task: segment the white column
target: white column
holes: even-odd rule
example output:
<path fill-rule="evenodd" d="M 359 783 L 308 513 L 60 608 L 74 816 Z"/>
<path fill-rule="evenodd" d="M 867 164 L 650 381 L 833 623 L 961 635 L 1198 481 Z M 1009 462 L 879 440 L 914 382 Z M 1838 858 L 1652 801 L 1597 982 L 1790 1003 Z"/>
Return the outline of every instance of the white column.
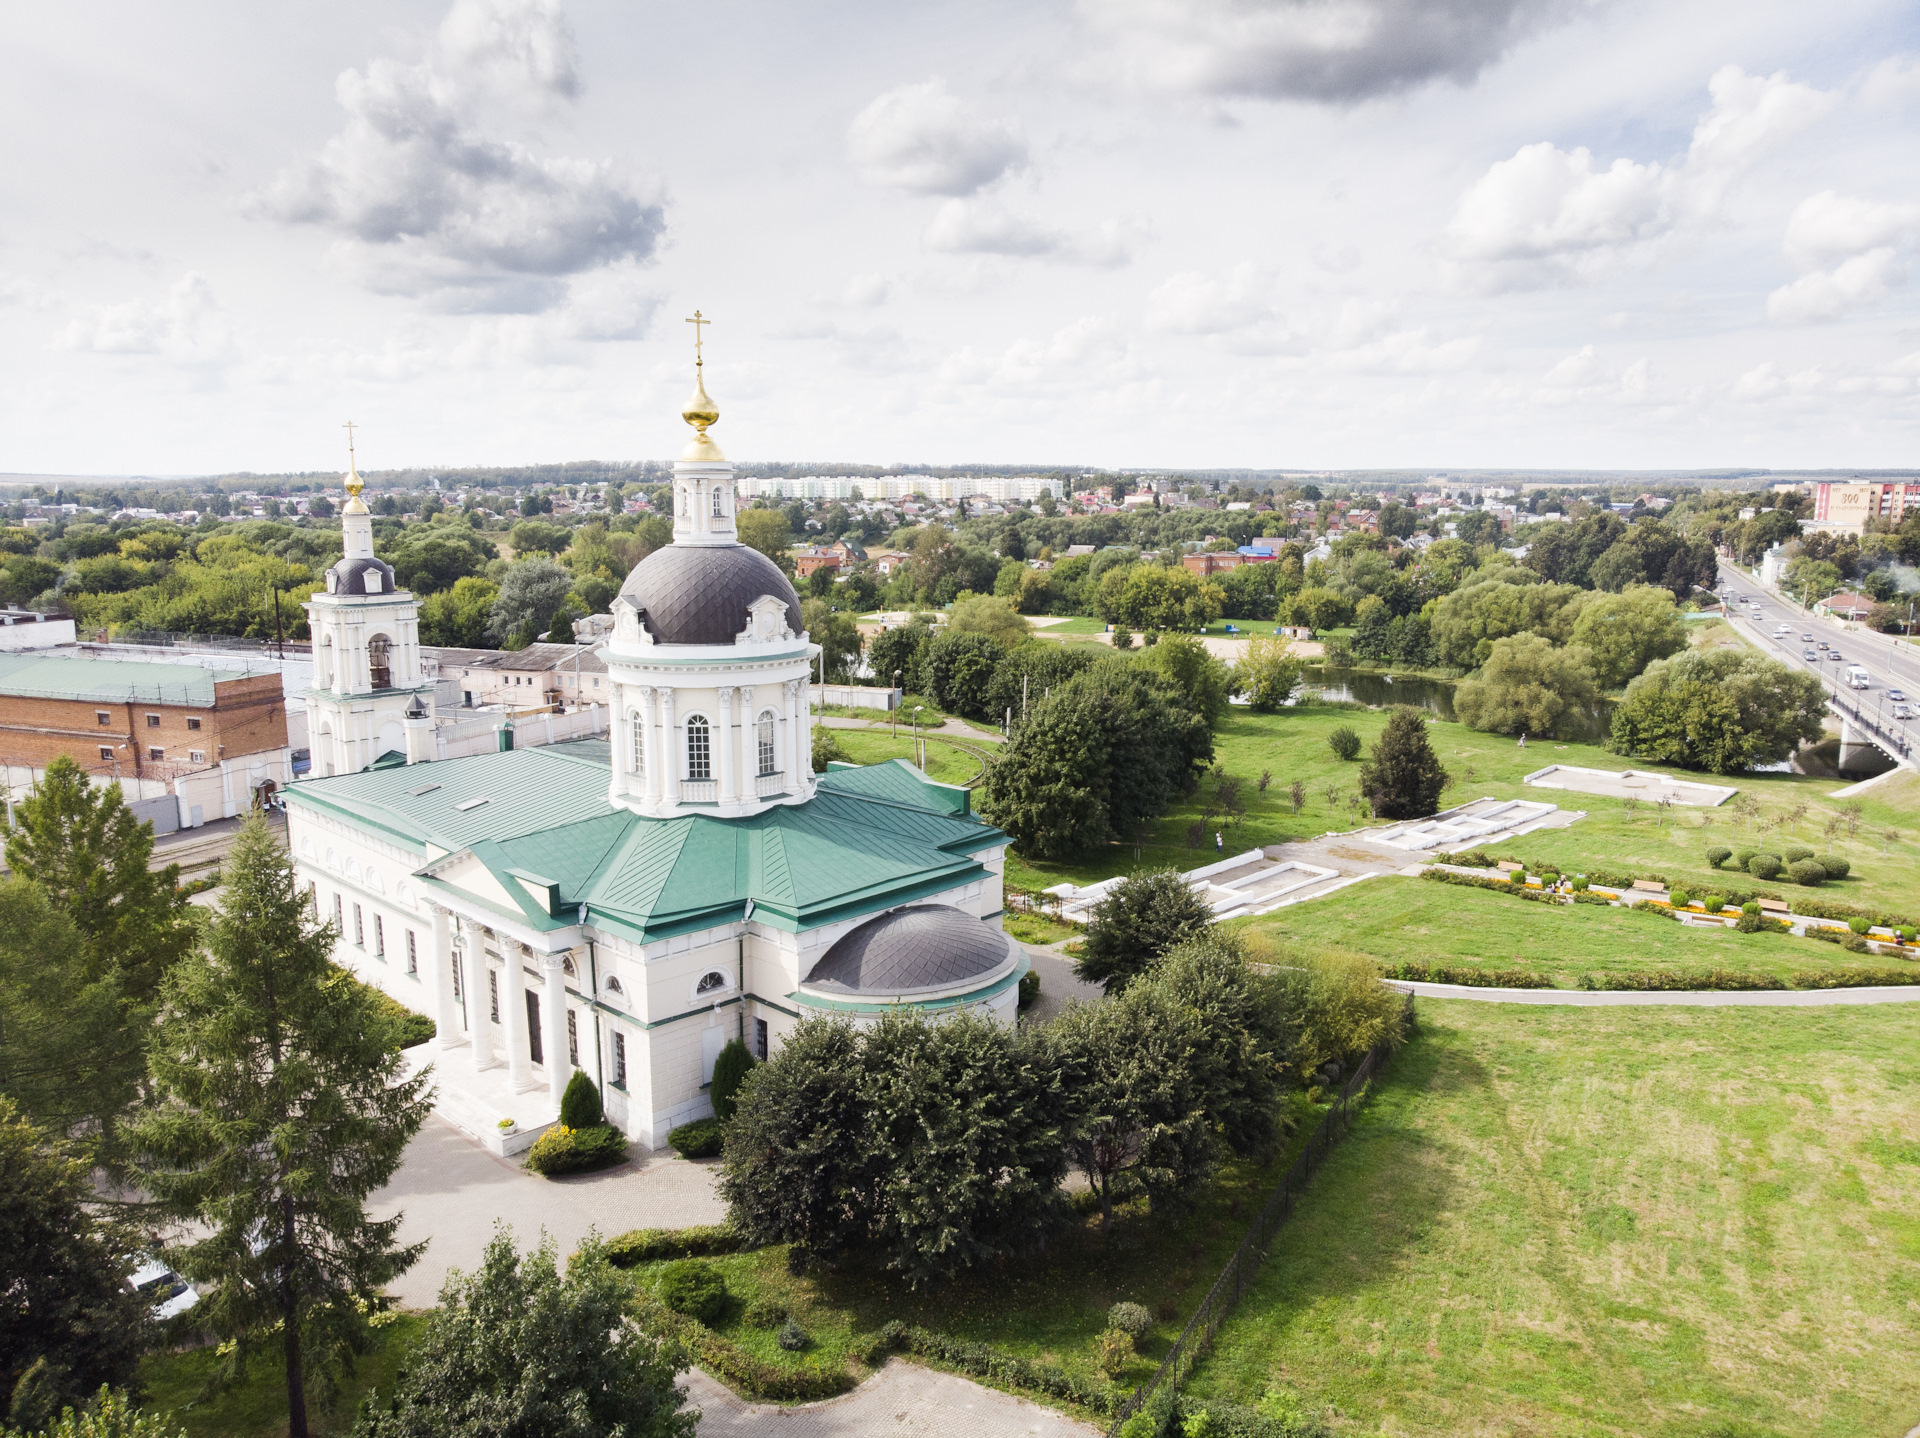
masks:
<path fill-rule="evenodd" d="M 489 972 L 480 936 L 472 930 L 463 926 L 463 981 L 466 994 L 469 1030 L 472 1045 L 471 1060 L 476 1071 L 490 1067 L 495 1059 L 494 1037 L 489 1005 L 490 999 Z"/>
<path fill-rule="evenodd" d="M 681 761 L 677 743 L 677 719 L 675 691 L 667 686 L 658 689 L 660 716 L 660 733 L 656 752 L 658 756 L 656 793 L 663 804 L 677 803 L 679 772 Z"/>
<path fill-rule="evenodd" d="M 543 958 L 544 995 L 543 999 L 544 1057 L 550 1095 L 557 1107 L 572 1075 L 572 1065 L 568 1056 L 566 1025 L 567 1010 L 563 969 L 564 954 L 552 954 Z"/>
<path fill-rule="evenodd" d="M 642 741 L 641 770 L 628 780 L 628 791 L 644 799 L 650 795 L 651 776 L 657 762 L 653 741 L 653 689 L 642 686 L 629 691 L 629 701 L 633 709 L 639 716 Z M 631 751 L 633 724 L 623 713 L 618 722 L 625 732 L 621 736 L 629 750 L 626 761 L 631 775 L 633 760 Z"/>
<path fill-rule="evenodd" d="M 792 794 L 802 793 L 807 780 L 811 766 L 810 740 L 807 685 L 805 680 L 794 680 L 787 683 L 791 764 L 789 772 L 792 777 L 788 792 Z"/>
<path fill-rule="evenodd" d="M 718 768 L 719 796 L 721 804 L 732 804 L 739 798 L 736 784 L 737 764 L 737 733 L 735 729 L 734 710 L 735 688 L 722 686 L 717 689 L 719 701 L 718 733 L 715 737 L 715 746 L 718 751 Z"/>
<path fill-rule="evenodd" d="M 518 1093 L 534 1086 L 529 1045 L 528 1019 L 522 970 L 523 960 L 517 945 L 503 944 L 505 963 L 501 997 L 503 1025 L 506 1037 L 509 1088 Z"/>
<path fill-rule="evenodd" d="M 449 910 L 435 904 L 432 911 L 431 963 L 437 1033 L 440 1049 L 445 1050 L 456 1046 L 465 1038 L 460 1027 L 458 1009 L 453 992 L 453 949 L 451 939 L 452 924 Z"/>

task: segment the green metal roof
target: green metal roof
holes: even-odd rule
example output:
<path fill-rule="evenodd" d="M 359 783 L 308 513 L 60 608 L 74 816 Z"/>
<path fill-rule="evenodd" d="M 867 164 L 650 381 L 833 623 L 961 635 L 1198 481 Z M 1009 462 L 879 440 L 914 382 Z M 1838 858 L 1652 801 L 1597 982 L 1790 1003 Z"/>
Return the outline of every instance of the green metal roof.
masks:
<path fill-rule="evenodd" d="M 972 855 L 1005 842 L 1005 836 L 970 814 L 956 811 L 952 786 L 930 784 L 903 760 L 824 776 L 814 800 L 733 819 L 696 815 L 651 820 L 608 804 L 605 748 L 582 745 L 519 750 L 299 782 L 286 791 L 287 802 L 311 806 L 396 836 L 419 850 L 471 851 L 513 896 L 520 919 L 546 930 L 578 923 L 583 905 L 596 923 L 618 925 L 644 941 L 735 920 L 751 898 L 757 919 L 786 929 L 804 929 L 961 885 L 984 870 Z M 552 886 L 556 913 L 525 888 L 520 879 Z"/>
<path fill-rule="evenodd" d="M 0 695 L 99 702 L 139 702 L 211 707 L 215 701 L 215 683 L 275 670 L 211 670 L 197 666 L 41 653 L 0 655 Z"/>

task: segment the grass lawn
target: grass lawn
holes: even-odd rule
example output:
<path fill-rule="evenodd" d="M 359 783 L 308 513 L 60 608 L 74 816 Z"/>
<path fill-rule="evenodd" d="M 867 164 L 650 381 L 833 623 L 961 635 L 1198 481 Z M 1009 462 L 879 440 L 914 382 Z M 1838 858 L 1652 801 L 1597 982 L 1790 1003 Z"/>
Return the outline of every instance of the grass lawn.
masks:
<path fill-rule="evenodd" d="M 853 763 L 872 764 L 894 759 L 915 760 L 915 745 L 909 731 L 903 730 L 896 739 L 885 730 L 854 730 L 832 729 L 834 740 Z M 983 766 L 972 754 L 929 736 L 926 741 L 928 777 L 944 783 L 965 784 L 979 776 Z"/>
<path fill-rule="evenodd" d="M 1342 889 L 1321 900 L 1293 906 L 1236 925 L 1267 935 L 1285 948 L 1350 948 L 1389 963 L 1407 960 L 1467 968 L 1520 968 L 1556 977 L 1562 987 L 1577 987 L 1580 976 L 1650 968 L 1723 968 L 1786 977 L 1800 970 L 1898 967 L 1901 961 L 1877 954 L 1851 955 L 1836 945 L 1777 933 L 1740 934 L 1731 930 L 1686 927 L 1648 913 L 1590 905 L 1550 906 L 1473 888 L 1388 875 Z"/>
<path fill-rule="evenodd" d="M 1905 1433 L 1920 1408 L 1920 1030 L 1908 1005 L 1845 1009 L 1551 1009 L 1423 1000 L 1423 1034 L 1396 1059 L 1350 1134 L 1333 1152 L 1189 1390 L 1251 1401 L 1273 1384 L 1293 1390 L 1309 1408 L 1336 1407 L 1336 1429 L 1347 1434 L 1680 1438 L 1844 1438 Z"/>
<path fill-rule="evenodd" d="M 769 1362 L 788 1367 L 845 1365 L 858 1342 L 895 1318 L 1095 1377 L 1093 1346 L 1112 1304 L 1125 1298 L 1155 1310 L 1157 1326 L 1118 1382 L 1133 1386 L 1150 1375 L 1240 1240 L 1250 1213 L 1278 1181 L 1290 1154 L 1281 1153 L 1268 1165 L 1229 1163 L 1214 1183 L 1200 1190 L 1192 1211 L 1171 1220 L 1149 1216 L 1143 1199 L 1121 1206 L 1111 1236 L 1100 1235 L 1097 1215 L 1050 1242 L 1046 1255 L 915 1295 L 874 1267 L 851 1259 L 836 1273 L 789 1274 L 785 1245 L 710 1260 L 724 1273 L 733 1301 L 719 1332 Z M 744 1311 L 755 1300 L 785 1306 L 809 1333 L 814 1347 L 799 1356 L 778 1349 L 772 1329 L 747 1325 Z M 1302 1142 L 1319 1118 L 1320 1110 L 1297 1097 L 1294 1143 Z M 647 1264 L 631 1269 L 637 1283 L 651 1287 L 665 1264 Z"/>
<path fill-rule="evenodd" d="M 1713 842 L 1736 848 L 1756 832 L 1727 805 L 1714 810 L 1676 809 L 1665 819 L 1649 805 L 1630 811 L 1622 799 L 1523 786 L 1521 777 L 1552 762 L 1618 770 L 1634 764 L 1597 746 L 1534 741 L 1524 751 L 1511 739 L 1436 720 L 1429 723 L 1430 740 L 1455 781 L 1442 800 L 1449 805 L 1485 795 L 1540 799 L 1588 814 L 1567 829 L 1547 831 L 1492 846 L 1576 872 L 1595 865 L 1660 872 L 1698 892 L 1712 882 L 1702 851 Z M 1337 760 L 1326 741 L 1337 726 L 1350 725 L 1369 747 L 1386 723 L 1386 712 L 1306 705 L 1268 715 L 1232 708 L 1215 734 L 1216 761 L 1244 782 L 1245 816 L 1227 835 L 1228 852 L 1362 826 L 1368 820 L 1356 802 L 1359 764 Z M 1860 795 L 1857 833 L 1837 842 L 1855 866 L 1849 878 L 1817 891 L 1835 900 L 1920 910 L 1908 876 L 1920 871 L 1920 776 L 1902 775 Z M 1843 811 L 1830 796 L 1843 782 L 1788 774 L 1738 775 L 1730 781 L 1759 802 L 1762 823 L 1805 809 L 1798 819 L 1766 832 L 1767 844 L 1821 847 L 1824 822 Z M 1116 845 L 1073 863 L 1030 863 L 1010 852 L 1006 878 L 1015 887 L 1033 892 L 1066 880 L 1084 884 L 1135 869 L 1133 846 Z M 1139 866 L 1190 868 L 1212 857 L 1211 832 L 1203 853 L 1186 848 L 1186 830 L 1200 816 L 1213 788 L 1209 782 L 1162 819 L 1144 848 Z M 1292 813 L 1286 790 L 1295 777 L 1305 786 L 1302 812 Z M 1255 789 L 1263 770 L 1272 780 L 1266 792 Z"/>
<path fill-rule="evenodd" d="M 1038 945 L 1052 944 L 1071 937 L 1083 931 L 1078 926 L 1062 922 L 1041 914 L 1009 910 L 1003 916 L 1003 929 L 1020 942 Z"/>
<path fill-rule="evenodd" d="M 211 1347 L 192 1351 L 152 1354 L 142 1364 L 141 1376 L 148 1393 L 143 1407 L 170 1412 L 191 1438 L 279 1438 L 288 1431 L 284 1367 L 269 1354 L 249 1364 L 245 1381 L 213 1397 L 203 1397 L 202 1390 L 219 1360 Z M 424 1315 L 410 1314 L 377 1331 L 375 1349 L 357 1360 L 355 1375 L 342 1380 L 337 1400 L 330 1410 L 322 1410 L 309 1386 L 309 1427 L 314 1434 L 343 1435 L 350 1432 L 363 1397 L 372 1390 L 391 1394 L 397 1371 L 426 1322 Z"/>

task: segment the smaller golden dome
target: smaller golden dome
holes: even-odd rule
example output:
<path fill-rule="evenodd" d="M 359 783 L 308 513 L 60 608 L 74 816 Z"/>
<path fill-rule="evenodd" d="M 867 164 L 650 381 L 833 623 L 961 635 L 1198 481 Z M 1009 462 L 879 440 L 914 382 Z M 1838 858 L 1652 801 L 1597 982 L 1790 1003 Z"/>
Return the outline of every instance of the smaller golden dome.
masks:
<path fill-rule="evenodd" d="M 705 391 L 701 367 L 697 363 L 695 391 L 683 407 L 682 417 L 697 433 L 681 456 L 686 460 L 717 461 L 724 458 L 718 446 L 707 433 L 707 428 L 719 420 L 718 406 Z"/>

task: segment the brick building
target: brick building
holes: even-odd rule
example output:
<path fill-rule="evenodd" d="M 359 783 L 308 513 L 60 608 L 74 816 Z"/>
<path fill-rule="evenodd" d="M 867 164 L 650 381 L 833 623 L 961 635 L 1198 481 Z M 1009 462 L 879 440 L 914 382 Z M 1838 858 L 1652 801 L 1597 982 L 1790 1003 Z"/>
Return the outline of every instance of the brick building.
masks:
<path fill-rule="evenodd" d="M 279 672 L 221 672 L 180 665 L 133 662 L 40 652 L 0 655 L 0 762 L 41 771 L 55 756 L 66 755 L 97 777 L 165 782 L 255 755 L 286 752 L 288 741 L 283 683 Z"/>

